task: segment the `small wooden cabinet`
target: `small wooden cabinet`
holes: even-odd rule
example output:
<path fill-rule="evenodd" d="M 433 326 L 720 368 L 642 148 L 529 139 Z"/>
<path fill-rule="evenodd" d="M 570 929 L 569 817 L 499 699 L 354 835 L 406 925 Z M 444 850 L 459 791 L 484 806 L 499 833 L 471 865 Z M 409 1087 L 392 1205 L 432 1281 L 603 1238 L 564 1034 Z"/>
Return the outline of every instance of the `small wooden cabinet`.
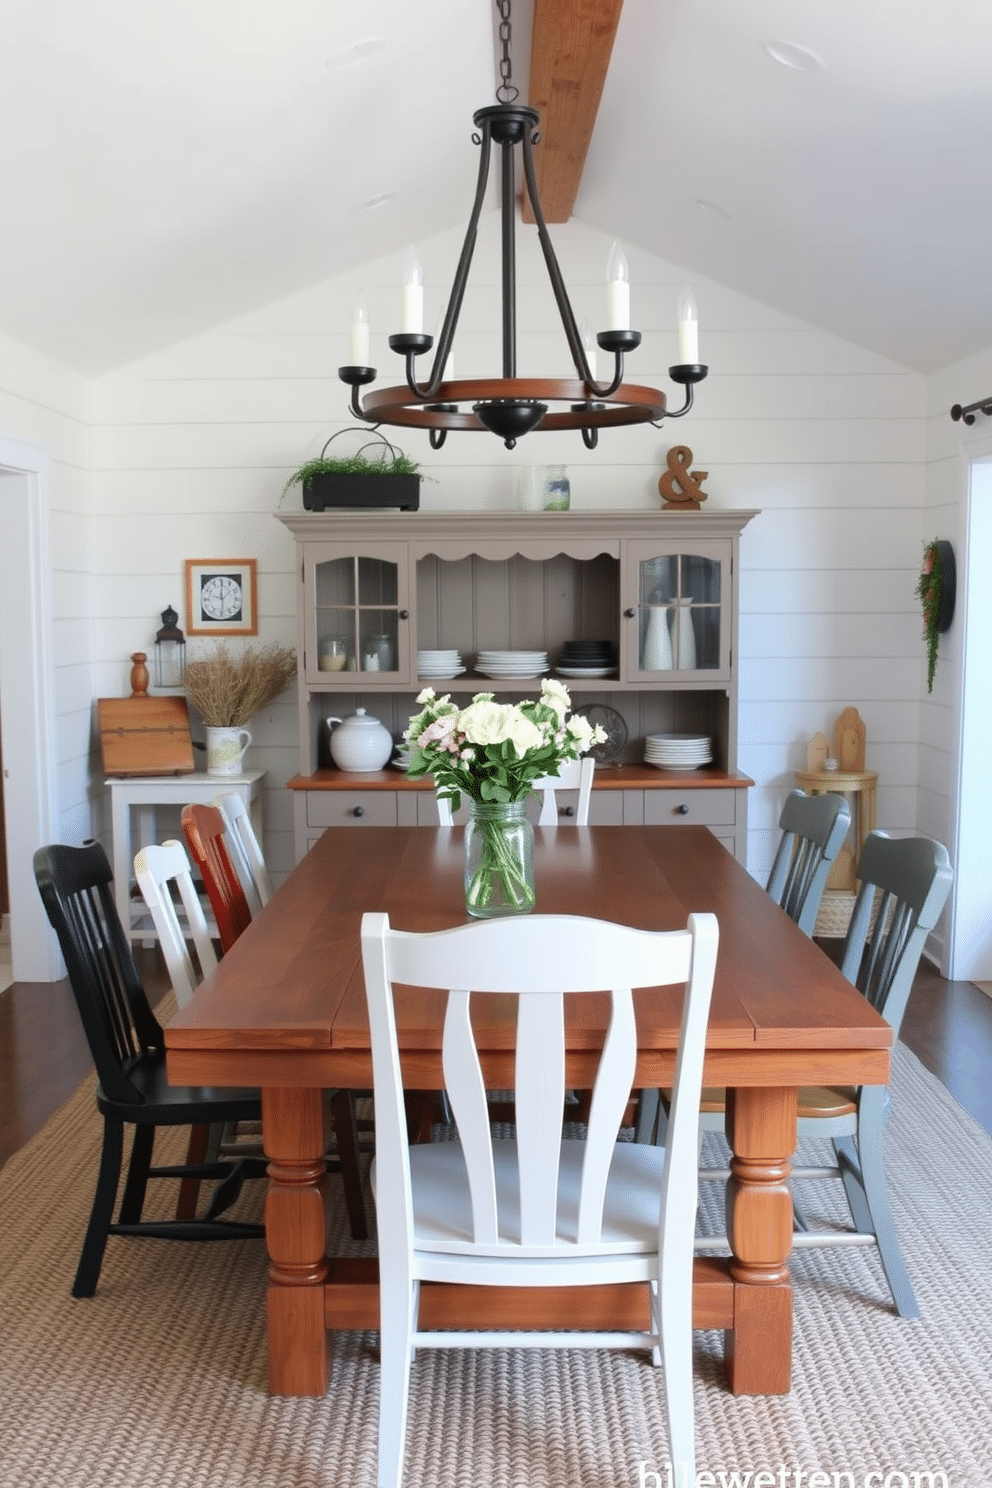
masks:
<path fill-rule="evenodd" d="M 428 684 L 457 698 L 483 690 L 515 699 L 537 692 L 539 680 L 494 681 L 473 670 L 478 650 L 498 648 L 547 649 L 552 676 L 565 640 L 608 640 L 616 649 L 617 667 L 607 678 L 563 677 L 576 708 L 598 703 L 620 719 L 627 738 L 618 763 L 597 769 L 590 819 L 602 822 L 703 821 L 743 862 L 746 843 L 746 780 L 737 769 L 737 573 L 740 534 L 754 511 L 650 511 L 549 513 L 303 512 L 277 514 L 297 539 L 300 698 L 300 775 L 288 783 L 295 793 L 296 845 L 299 857 L 327 825 L 434 820 L 429 788 L 388 770 L 368 776 L 334 770 L 327 751 L 328 719 L 366 707 L 400 740 L 424 682 L 417 675 L 418 649 L 457 648 L 467 669 L 460 677 Z M 645 734 L 661 732 L 704 732 L 713 739 L 713 766 L 683 775 L 643 765 Z"/>

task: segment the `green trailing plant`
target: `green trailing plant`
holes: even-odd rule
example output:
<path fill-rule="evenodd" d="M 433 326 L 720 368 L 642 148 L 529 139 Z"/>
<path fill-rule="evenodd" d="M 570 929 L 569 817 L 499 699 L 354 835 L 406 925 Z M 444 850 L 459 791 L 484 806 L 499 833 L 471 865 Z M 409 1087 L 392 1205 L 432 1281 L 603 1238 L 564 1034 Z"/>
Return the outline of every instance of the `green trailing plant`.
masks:
<path fill-rule="evenodd" d="M 937 623 L 940 606 L 942 574 L 938 540 L 933 540 L 925 545 L 922 565 L 914 593 L 922 605 L 923 635 L 927 649 L 927 693 L 932 692 L 938 652 L 939 633 Z"/>
<path fill-rule="evenodd" d="M 299 484 L 304 490 L 314 478 L 326 475 L 420 475 L 418 462 L 400 453 L 384 459 L 368 457 L 360 453 L 353 456 L 331 458 L 322 456 L 306 461 L 291 474 L 283 487 L 283 496 L 292 486 Z"/>

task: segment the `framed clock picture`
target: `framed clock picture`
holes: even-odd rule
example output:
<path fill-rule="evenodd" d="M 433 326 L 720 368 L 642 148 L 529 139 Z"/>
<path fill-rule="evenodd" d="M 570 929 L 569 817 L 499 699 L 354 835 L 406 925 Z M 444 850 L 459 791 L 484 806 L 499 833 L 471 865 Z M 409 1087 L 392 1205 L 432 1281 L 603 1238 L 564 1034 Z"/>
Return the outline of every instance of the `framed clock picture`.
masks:
<path fill-rule="evenodd" d="M 257 567 L 255 559 L 235 558 L 211 560 L 185 560 L 187 634 L 207 636 L 252 635 L 257 634 Z"/>

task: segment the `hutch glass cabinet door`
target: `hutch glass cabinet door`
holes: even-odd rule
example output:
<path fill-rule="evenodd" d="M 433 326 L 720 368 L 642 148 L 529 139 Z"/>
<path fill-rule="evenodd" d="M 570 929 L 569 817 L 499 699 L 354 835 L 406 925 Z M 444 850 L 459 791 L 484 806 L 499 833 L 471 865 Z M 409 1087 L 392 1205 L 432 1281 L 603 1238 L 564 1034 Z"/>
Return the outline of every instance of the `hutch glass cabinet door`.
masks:
<path fill-rule="evenodd" d="M 632 543 L 627 545 L 624 580 L 623 676 L 627 682 L 671 680 L 683 683 L 691 677 L 708 683 L 730 678 L 731 577 L 731 545 L 703 541 L 675 546 Z"/>
<path fill-rule="evenodd" d="M 307 546 L 303 568 L 306 609 L 306 678 L 311 683 L 351 690 L 379 685 L 392 687 L 410 680 L 409 623 L 409 589 L 406 548 L 369 545 L 360 552 L 347 552 L 321 544 Z"/>

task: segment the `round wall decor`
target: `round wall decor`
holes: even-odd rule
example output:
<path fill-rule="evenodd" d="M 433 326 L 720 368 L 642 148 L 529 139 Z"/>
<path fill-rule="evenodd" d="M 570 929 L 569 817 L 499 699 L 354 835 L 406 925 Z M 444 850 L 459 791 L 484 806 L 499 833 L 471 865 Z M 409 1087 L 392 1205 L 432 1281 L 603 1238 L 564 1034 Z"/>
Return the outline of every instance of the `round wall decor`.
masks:
<path fill-rule="evenodd" d="M 936 629 L 941 634 L 948 632 L 954 616 L 956 592 L 956 566 L 954 553 L 951 543 L 946 540 L 937 540 L 936 547 L 940 571 L 940 589 L 936 617 Z"/>

